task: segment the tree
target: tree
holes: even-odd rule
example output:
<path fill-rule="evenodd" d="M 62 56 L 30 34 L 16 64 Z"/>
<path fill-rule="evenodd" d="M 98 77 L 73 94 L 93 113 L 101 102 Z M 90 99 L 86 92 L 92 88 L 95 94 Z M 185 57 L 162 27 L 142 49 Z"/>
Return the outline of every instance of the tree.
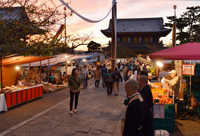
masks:
<path fill-rule="evenodd" d="M 87 48 L 88 46 L 88 52 L 93 52 L 100 51 L 101 46 L 102 45 L 93 41 L 91 41 L 90 43 L 89 41 Z"/>
<path fill-rule="evenodd" d="M 47 0 L 42 2 L 38 0 L 9 0 L 0 3 L 1 10 L 6 13 L 0 14 L 0 55 L 2 56 L 14 54 L 25 55 L 52 55 L 57 45 L 55 44 L 58 42 L 52 42 L 53 34 L 50 32 L 55 28 L 55 24 L 64 18 L 58 10 L 64 6 L 60 5 L 56 5 L 53 0 Z M 10 18 L 9 14 L 13 13 L 14 17 Z M 21 16 L 19 18 L 15 18 L 16 14 Z M 70 11 L 67 16 L 73 15 Z M 16 8 L 11 8 L 14 6 L 21 6 Z"/>
<path fill-rule="evenodd" d="M 78 47 L 84 45 L 88 45 L 88 41 L 91 40 L 92 36 L 92 33 L 88 34 L 76 34 L 78 33 L 74 34 L 67 35 L 67 45 L 64 44 L 64 39 L 63 41 L 64 37 L 65 39 L 64 34 L 61 34 L 57 40 L 56 41 L 54 49 L 56 51 L 52 54 L 55 54 L 56 52 L 56 54 L 69 52 L 74 53 L 74 50 Z"/>
<path fill-rule="evenodd" d="M 179 43 L 181 44 L 186 43 L 192 41 L 196 42 L 200 42 L 200 25 L 199 27 L 200 19 L 200 6 L 195 6 L 191 7 L 186 7 L 187 11 L 183 13 L 180 17 L 176 19 L 177 25 L 177 30 L 178 30 L 176 34 L 176 39 L 181 42 Z M 174 20 L 174 16 L 171 16 L 167 17 L 170 23 L 165 23 L 165 26 L 170 27 L 172 28 Z"/>

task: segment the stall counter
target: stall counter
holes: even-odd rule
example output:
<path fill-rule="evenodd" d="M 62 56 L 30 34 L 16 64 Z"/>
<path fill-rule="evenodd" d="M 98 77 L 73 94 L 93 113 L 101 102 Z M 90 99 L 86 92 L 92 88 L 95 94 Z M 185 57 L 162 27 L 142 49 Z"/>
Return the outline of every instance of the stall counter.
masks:
<path fill-rule="evenodd" d="M 29 87 L 21 89 L 6 93 L 5 96 L 7 107 L 8 108 L 10 108 L 18 105 L 24 103 L 29 103 L 27 102 L 38 98 L 43 97 L 43 85 L 41 84 L 38 85 Z"/>

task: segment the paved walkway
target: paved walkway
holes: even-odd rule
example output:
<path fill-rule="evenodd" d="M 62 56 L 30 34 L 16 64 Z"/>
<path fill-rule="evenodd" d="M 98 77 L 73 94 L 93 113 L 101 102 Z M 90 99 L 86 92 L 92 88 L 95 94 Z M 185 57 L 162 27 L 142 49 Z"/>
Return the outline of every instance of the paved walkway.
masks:
<path fill-rule="evenodd" d="M 49 111 L 31 121 L 24 122 L 27 123 L 4 135 L 7 136 L 62 136 L 120 136 L 120 127 L 121 120 L 124 116 L 124 114 L 121 114 L 124 107 L 123 103 L 125 96 L 124 83 L 120 83 L 120 91 L 119 96 L 112 95 L 107 97 L 106 88 L 102 88 L 100 84 L 100 88 L 95 88 L 93 87 L 86 90 L 81 91 L 79 98 L 78 112 L 71 115 L 69 113 L 69 98 L 65 100 L 58 104 Z"/>
<path fill-rule="evenodd" d="M 125 107 L 123 104 L 124 99 L 126 95 L 124 89 L 124 82 L 120 84 L 120 91 L 119 96 L 114 96 L 114 90 L 112 95 L 107 97 L 106 88 L 101 87 L 97 88 L 93 86 L 88 89 L 81 91 L 79 99 L 78 112 L 71 115 L 69 113 L 69 98 L 65 99 L 53 106 L 45 110 L 22 122 L 17 125 L 15 125 L 9 129 L 7 129 L 0 133 L 0 136 L 4 135 L 7 136 L 121 136 L 121 119 L 124 118 L 124 113 Z M 192 120 L 175 120 L 175 132 L 170 134 L 170 136 L 199 136 L 200 132 L 200 123 L 196 122 Z M 7 123 L 5 123 L 2 118 L 1 123 L 2 125 Z M 94 80 L 90 82 L 93 84 Z M 0 116 L 4 117 L 4 114 Z M 14 122 L 18 120 L 12 120 Z"/>

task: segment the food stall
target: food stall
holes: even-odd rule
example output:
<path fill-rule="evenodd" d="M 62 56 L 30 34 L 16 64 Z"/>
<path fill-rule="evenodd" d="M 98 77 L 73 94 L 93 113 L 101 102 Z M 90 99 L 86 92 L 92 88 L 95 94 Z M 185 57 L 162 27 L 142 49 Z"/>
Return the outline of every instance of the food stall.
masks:
<path fill-rule="evenodd" d="M 158 60 L 190 60 L 190 74 L 189 79 L 190 77 L 189 86 L 189 94 L 188 96 L 191 96 L 191 91 L 192 86 L 191 82 L 192 68 L 191 60 L 200 60 L 200 56 L 199 51 L 200 47 L 200 43 L 190 42 L 188 43 L 187 43 L 174 47 L 160 51 L 154 53 L 149 55 L 151 59 Z M 185 113 L 190 112 L 189 110 L 190 106 L 187 110 L 186 108 L 187 112 Z M 197 110 L 197 114 L 199 114 L 199 110 Z M 177 104 L 177 110 L 179 110 L 178 106 Z M 187 98 L 189 101 L 189 97 Z M 174 117 L 173 114 L 172 117 Z"/>
<path fill-rule="evenodd" d="M 0 74 L 1 80 L 1 87 L 0 91 L 2 96 L 3 94 L 6 102 L 7 108 L 10 108 L 17 105 L 31 101 L 31 100 L 39 98 L 43 96 L 43 86 L 41 83 L 41 75 L 40 73 L 40 77 L 37 78 L 39 79 L 37 83 L 31 81 L 30 79 L 22 82 L 19 82 L 18 80 L 20 73 L 20 64 L 29 63 L 29 66 L 31 62 L 33 62 L 40 61 L 52 58 L 53 57 L 42 57 L 30 56 L 26 57 L 22 56 L 8 56 L 0 59 L 1 63 L 1 70 Z M 30 67 L 29 69 L 29 74 L 30 72 Z M 41 68 L 40 71 L 41 73 Z"/>
<path fill-rule="evenodd" d="M 153 114 L 153 122 L 154 130 L 160 129 L 167 130 L 169 132 L 174 132 L 174 128 L 175 122 L 174 123 L 175 109 L 172 99 L 168 97 L 168 88 L 162 88 L 162 85 L 159 83 L 155 82 L 154 85 L 159 87 L 154 88 L 151 86 L 150 86 L 151 88 L 153 99 L 154 106 L 152 110 Z"/>

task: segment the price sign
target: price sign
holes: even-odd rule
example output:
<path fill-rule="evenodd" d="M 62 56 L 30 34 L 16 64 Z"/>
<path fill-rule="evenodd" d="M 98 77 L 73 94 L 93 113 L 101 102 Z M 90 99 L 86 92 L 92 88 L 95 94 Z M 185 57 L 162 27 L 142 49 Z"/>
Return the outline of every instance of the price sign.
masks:
<path fill-rule="evenodd" d="M 153 108 L 154 113 L 153 117 L 155 118 L 159 118 L 164 119 L 165 115 L 164 112 L 165 114 L 164 104 L 154 104 L 154 110 Z"/>
<path fill-rule="evenodd" d="M 182 73 L 184 75 L 190 75 L 190 71 L 192 67 L 191 75 L 195 75 L 194 74 L 195 69 L 193 63 L 190 68 L 190 64 L 183 64 Z"/>

